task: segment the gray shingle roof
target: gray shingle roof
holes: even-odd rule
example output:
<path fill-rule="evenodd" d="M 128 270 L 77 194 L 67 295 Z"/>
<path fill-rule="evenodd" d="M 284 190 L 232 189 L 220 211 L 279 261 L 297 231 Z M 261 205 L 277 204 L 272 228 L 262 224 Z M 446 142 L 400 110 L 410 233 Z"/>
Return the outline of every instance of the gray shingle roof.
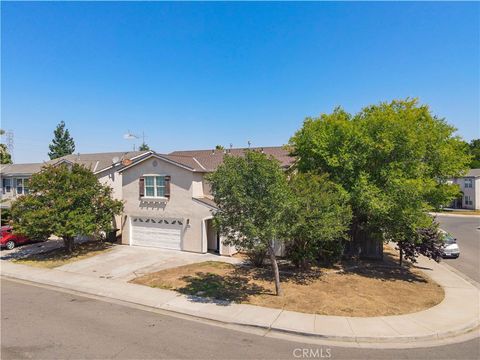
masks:
<path fill-rule="evenodd" d="M 43 163 L 27 163 L 23 164 L 7 164 L 1 165 L 0 171 L 2 174 L 9 175 L 30 175 L 34 173 L 39 172 L 41 168 L 43 165 Z"/>
<path fill-rule="evenodd" d="M 468 173 L 464 176 L 469 177 L 480 177 L 480 169 L 476 168 L 478 169 L 470 169 Z"/>

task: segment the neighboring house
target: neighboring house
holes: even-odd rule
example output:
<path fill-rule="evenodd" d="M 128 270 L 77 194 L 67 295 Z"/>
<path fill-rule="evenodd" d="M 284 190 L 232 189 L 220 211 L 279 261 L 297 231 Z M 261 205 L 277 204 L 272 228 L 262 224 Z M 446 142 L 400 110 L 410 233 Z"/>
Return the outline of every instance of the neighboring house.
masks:
<path fill-rule="evenodd" d="M 97 176 L 101 182 L 113 187 L 113 197 L 117 199 L 122 199 L 121 189 L 122 185 L 118 169 L 144 156 L 149 155 L 152 151 L 138 151 L 136 152 L 117 152 L 86 154 L 73 154 L 69 155 L 42 163 L 20 164 L 10 164 L 0 165 L 0 175 L 2 187 L 2 192 L 1 194 L 2 202 L 0 203 L 2 208 L 9 208 L 12 200 L 22 195 L 27 194 L 29 190 L 28 185 L 29 180 L 32 174 L 40 171 L 44 165 L 53 165 L 65 163 L 70 164 L 76 163 L 81 164 L 91 169 Z"/>
<path fill-rule="evenodd" d="M 226 154 L 241 156 L 246 149 L 179 151 L 164 155 L 153 153 L 119 170 L 122 175 L 122 191 L 125 204 L 122 222 L 122 244 L 157 247 L 203 253 L 209 251 L 231 256 L 235 251 L 234 247 L 223 245 L 222 238 L 214 228 L 212 220 L 216 206 L 211 195 L 209 186 L 205 179 L 205 175 L 215 170 L 222 162 Z M 280 147 L 268 147 L 270 148 L 257 149 L 278 159 L 284 167 L 289 167 L 294 160 L 288 156 L 288 151 Z"/>
<path fill-rule="evenodd" d="M 451 182 L 460 185 L 461 195 L 453 202 L 452 207 L 456 208 L 471 209 L 480 210 L 480 169 L 472 169 L 464 176 L 459 178 L 455 178 L 451 180 Z"/>

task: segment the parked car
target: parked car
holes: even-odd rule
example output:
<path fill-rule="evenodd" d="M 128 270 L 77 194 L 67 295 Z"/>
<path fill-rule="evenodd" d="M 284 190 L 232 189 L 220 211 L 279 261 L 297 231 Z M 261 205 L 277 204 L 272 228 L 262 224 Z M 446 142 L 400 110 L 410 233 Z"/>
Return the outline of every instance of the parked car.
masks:
<path fill-rule="evenodd" d="M 14 248 L 16 246 L 22 244 L 29 243 L 30 241 L 29 239 L 23 236 L 16 234 L 13 233 L 13 229 L 12 226 L 2 226 L 0 229 L 0 233 L 1 237 L 0 241 L 0 245 L 2 248 L 4 247 L 10 250 Z"/>
<path fill-rule="evenodd" d="M 441 233 L 443 237 L 444 245 L 445 243 L 443 250 L 443 257 L 445 258 L 450 257 L 454 258 L 458 258 L 460 254 L 460 250 L 456 240 L 451 234 L 443 230 L 440 230 Z"/>

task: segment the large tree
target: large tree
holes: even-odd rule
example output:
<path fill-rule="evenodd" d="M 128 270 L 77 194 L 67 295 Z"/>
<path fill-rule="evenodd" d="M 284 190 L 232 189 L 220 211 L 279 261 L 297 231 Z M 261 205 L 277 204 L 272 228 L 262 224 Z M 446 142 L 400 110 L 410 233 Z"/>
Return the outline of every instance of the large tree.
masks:
<path fill-rule="evenodd" d="M 458 193 L 458 187 L 447 183 L 447 179 L 464 174 L 470 161 L 460 138 L 454 136 L 455 128 L 442 119 L 434 116 L 426 105 L 420 105 L 415 98 L 368 106 L 354 116 L 338 107 L 330 114 L 323 114 L 318 118 L 307 118 L 302 127 L 290 140 L 293 155 L 297 157 L 296 167 L 301 172 L 325 173 L 349 193 L 353 216 L 351 228 L 352 238 L 358 239 L 366 234 L 373 237 L 379 236 L 385 240 L 400 241 L 413 241 L 417 236 L 418 229 L 428 227 L 430 223 L 427 212 L 451 201 Z"/>
<path fill-rule="evenodd" d="M 351 209 L 348 203 L 348 193 L 340 186 L 330 181 L 326 175 L 316 175 L 312 173 L 296 173 L 291 176 L 290 183 L 294 197 L 293 205 L 288 216 L 288 236 L 290 240 L 287 247 L 287 256 L 296 266 L 304 269 L 310 266 L 310 264 L 318 259 L 331 263 L 339 259 L 343 251 L 343 243 L 348 237 L 348 231 L 352 216 Z"/>
<path fill-rule="evenodd" d="M 244 156 L 226 156 L 222 165 L 213 173 L 208 176 L 214 198 L 219 210 L 215 213 L 214 218 L 220 232 L 225 238 L 225 243 L 235 245 L 239 250 L 250 251 L 266 251 L 269 256 L 274 276 L 276 291 L 277 295 L 282 295 L 278 266 L 274 250 L 275 241 L 280 241 L 281 236 L 286 230 L 285 214 L 291 202 L 291 194 L 286 177 L 278 161 L 260 152 L 246 151 Z"/>
<path fill-rule="evenodd" d="M 90 236 L 99 236 L 103 233 L 106 234 L 112 230 L 114 216 L 121 213 L 123 206 L 121 201 L 112 199 L 112 188 L 101 183 L 91 171 L 83 166 L 76 164 L 70 166 L 64 164 L 56 166 L 50 165 L 44 167 L 41 172 L 33 174 L 29 182 L 29 193 L 19 198 L 13 202 L 11 210 L 15 231 L 33 239 L 41 239 L 54 235 L 63 239 L 67 252 L 72 252 L 74 247 L 74 238 L 79 235 Z"/>
<path fill-rule="evenodd" d="M 54 137 L 51 144 L 49 146 L 50 151 L 48 154 L 51 160 L 67 155 L 72 154 L 75 150 L 75 144 L 73 139 L 70 135 L 69 130 L 65 128 L 65 122 L 61 121 L 57 126 L 54 132 Z"/>

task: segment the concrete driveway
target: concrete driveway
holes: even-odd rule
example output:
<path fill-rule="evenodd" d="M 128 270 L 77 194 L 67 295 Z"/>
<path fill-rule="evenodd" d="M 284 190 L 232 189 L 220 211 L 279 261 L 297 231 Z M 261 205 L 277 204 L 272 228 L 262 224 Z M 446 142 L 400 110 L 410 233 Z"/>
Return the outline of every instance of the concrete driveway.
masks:
<path fill-rule="evenodd" d="M 72 272 L 95 277 L 128 281 L 136 277 L 147 273 L 198 262 L 207 261 L 222 261 L 230 263 L 240 263 L 242 260 L 238 258 L 220 256 L 213 254 L 200 254 L 171 250 L 141 247 L 122 245 L 117 245 L 110 251 L 96 256 L 58 267 L 57 270 Z"/>

